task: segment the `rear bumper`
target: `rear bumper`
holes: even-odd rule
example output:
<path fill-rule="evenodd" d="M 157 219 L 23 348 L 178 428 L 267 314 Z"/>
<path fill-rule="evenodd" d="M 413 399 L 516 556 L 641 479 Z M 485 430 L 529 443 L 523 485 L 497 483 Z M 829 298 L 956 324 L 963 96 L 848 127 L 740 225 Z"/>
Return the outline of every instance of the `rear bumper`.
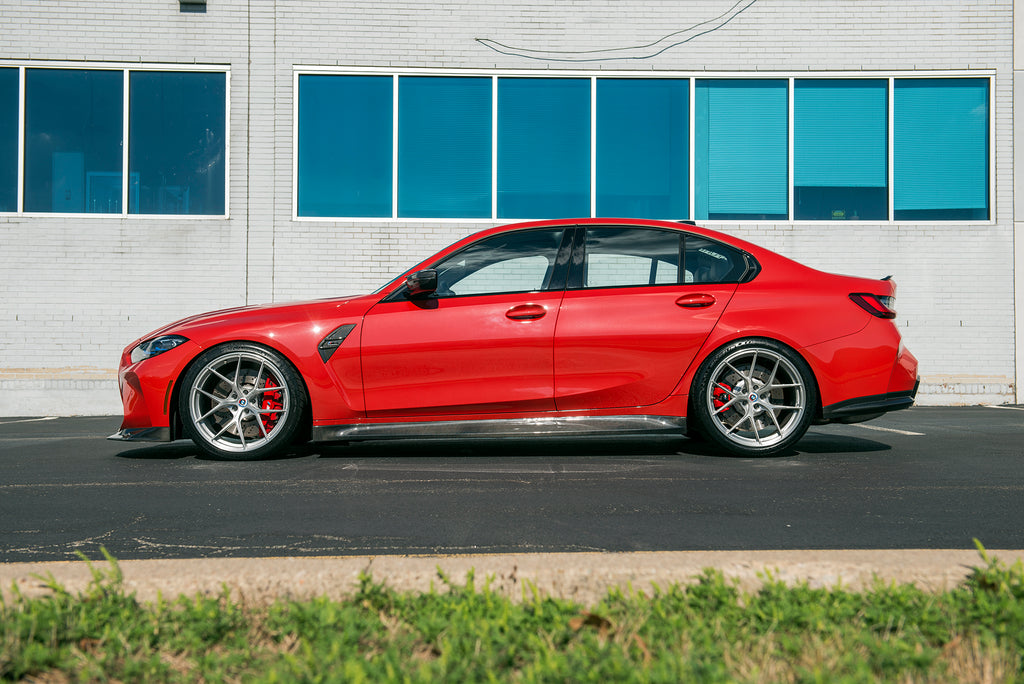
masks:
<path fill-rule="evenodd" d="M 837 423 L 855 423 L 870 420 L 887 412 L 909 408 L 913 405 L 920 382 L 916 380 L 912 390 L 895 392 L 878 395 L 856 398 L 834 404 L 823 408 L 822 415 L 824 422 Z"/>

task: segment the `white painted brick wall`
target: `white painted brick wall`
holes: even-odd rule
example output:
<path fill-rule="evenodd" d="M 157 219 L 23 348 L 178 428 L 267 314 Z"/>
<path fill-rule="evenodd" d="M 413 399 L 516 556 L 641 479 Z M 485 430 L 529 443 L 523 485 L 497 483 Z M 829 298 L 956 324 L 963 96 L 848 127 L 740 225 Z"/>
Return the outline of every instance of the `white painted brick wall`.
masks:
<path fill-rule="evenodd" d="M 733 0 L 670 1 L 468 0 L 460 2 L 209 0 L 206 13 L 180 13 L 177 0 L 6 0 L 0 7 L 0 59 L 223 65 L 230 69 L 229 219 L 64 218 L 0 216 L 1 258 L 0 415 L 118 411 L 114 380 L 78 380 L 87 369 L 114 369 L 121 346 L 150 329 L 188 313 L 241 304 L 346 294 L 375 288 L 413 262 L 461 236 L 484 227 L 481 223 L 292 221 L 293 68 L 299 66 L 410 68 L 537 69 L 746 72 L 871 71 L 992 69 L 996 71 L 996 219 L 992 225 L 724 224 L 721 228 L 823 269 L 869 276 L 894 275 L 899 285 L 899 321 L 909 347 L 922 361 L 924 404 L 1011 400 L 1014 384 L 1012 105 L 1012 2 L 837 0 L 758 0 L 724 27 L 647 59 L 576 63 L 502 55 L 474 40 L 483 37 L 527 49 L 577 51 L 641 45 L 728 11 Z"/>

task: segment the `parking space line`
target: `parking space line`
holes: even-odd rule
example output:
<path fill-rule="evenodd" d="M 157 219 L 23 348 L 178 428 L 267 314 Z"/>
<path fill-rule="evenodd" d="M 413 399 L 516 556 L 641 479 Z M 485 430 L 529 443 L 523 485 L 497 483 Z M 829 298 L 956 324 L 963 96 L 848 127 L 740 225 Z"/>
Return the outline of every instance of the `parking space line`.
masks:
<path fill-rule="evenodd" d="M 985 405 L 986 408 L 1010 410 L 1024 411 L 1024 406 L 999 405 Z"/>
<path fill-rule="evenodd" d="M 49 421 L 58 419 L 58 416 L 49 416 L 51 417 L 34 418 L 22 419 L 6 421 L 0 422 L 0 425 L 6 425 L 22 423 L 37 422 Z"/>
<path fill-rule="evenodd" d="M 893 433 L 910 436 L 925 436 L 925 433 L 915 432 L 889 428 L 860 424 L 853 424 L 854 427 L 859 427 L 863 429 Z"/>

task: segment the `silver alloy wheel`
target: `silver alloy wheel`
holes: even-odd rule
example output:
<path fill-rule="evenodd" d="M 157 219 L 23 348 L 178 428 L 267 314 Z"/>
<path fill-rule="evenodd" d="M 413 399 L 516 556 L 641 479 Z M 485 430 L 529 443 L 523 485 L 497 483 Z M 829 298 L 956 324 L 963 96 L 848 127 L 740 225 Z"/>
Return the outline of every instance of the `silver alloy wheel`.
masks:
<path fill-rule="evenodd" d="M 703 399 L 713 426 L 730 442 L 739 446 L 757 448 L 770 447 L 780 443 L 801 429 L 808 402 L 808 390 L 802 375 L 791 361 L 776 351 L 762 347 L 751 347 L 737 350 L 718 363 L 710 374 Z"/>
<path fill-rule="evenodd" d="M 189 418 L 196 433 L 218 451 L 237 453 L 251 452 L 268 444 L 286 424 L 292 404 L 284 373 L 271 359 L 252 351 L 233 351 L 216 357 L 200 369 L 189 389 Z"/>

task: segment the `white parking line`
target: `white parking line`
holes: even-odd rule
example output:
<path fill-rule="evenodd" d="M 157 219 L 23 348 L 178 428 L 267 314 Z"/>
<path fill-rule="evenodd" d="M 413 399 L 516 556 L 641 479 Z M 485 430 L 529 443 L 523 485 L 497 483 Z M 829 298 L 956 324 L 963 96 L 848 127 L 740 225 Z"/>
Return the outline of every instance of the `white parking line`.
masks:
<path fill-rule="evenodd" d="M 868 425 L 860 424 L 854 424 L 855 427 L 859 427 L 863 429 L 893 433 L 910 436 L 925 436 L 925 433 L 914 432 Z"/>
<path fill-rule="evenodd" d="M 1024 411 L 1024 406 L 1019 406 L 997 405 L 986 405 L 987 408 L 1000 409 L 1011 410 Z"/>
<path fill-rule="evenodd" d="M 7 425 L 12 424 L 34 422 L 38 422 L 55 420 L 59 417 L 55 416 L 48 417 L 36 418 L 23 419 L 0 422 L 0 425 Z"/>

